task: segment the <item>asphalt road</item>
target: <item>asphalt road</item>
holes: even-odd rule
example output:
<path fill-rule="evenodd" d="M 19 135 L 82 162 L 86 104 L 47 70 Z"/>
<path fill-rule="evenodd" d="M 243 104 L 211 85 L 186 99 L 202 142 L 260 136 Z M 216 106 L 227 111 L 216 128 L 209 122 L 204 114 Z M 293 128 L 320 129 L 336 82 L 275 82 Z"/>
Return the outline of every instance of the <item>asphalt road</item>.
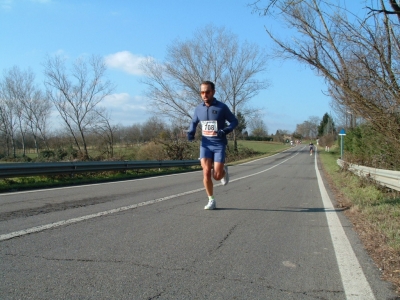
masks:
<path fill-rule="evenodd" d="M 298 146 L 277 155 L 229 168 L 231 181 L 227 186 L 215 185 L 216 211 L 206 211 L 207 198 L 202 183 L 202 173 L 198 172 L 129 181 L 27 192 L 0 194 L 0 299 L 363 299 L 396 299 L 391 286 L 380 279 L 380 272 L 365 252 L 357 236 L 341 211 L 334 207 L 335 202 L 318 168 L 316 156 L 310 156 L 304 146 Z"/>

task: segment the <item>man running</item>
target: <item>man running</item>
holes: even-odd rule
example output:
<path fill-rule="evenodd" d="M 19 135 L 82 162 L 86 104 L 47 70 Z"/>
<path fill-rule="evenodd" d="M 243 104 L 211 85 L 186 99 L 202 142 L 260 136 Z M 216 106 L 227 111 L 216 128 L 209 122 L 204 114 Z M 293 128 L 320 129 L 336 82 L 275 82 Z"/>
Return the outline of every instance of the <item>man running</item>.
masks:
<path fill-rule="evenodd" d="M 310 142 L 309 146 L 310 156 L 311 156 L 313 152 L 314 146 L 312 142 Z"/>
<path fill-rule="evenodd" d="M 201 122 L 202 136 L 200 147 L 200 159 L 203 172 L 203 181 L 208 197 L 208 204 L 203 208 L 207 210 L 212 210 L 216 208 L 216 202 L 213 193 L 213 182 L 211 176 L 216 180 L 221 180 L 222 186 L 229 183 L 228 167 L 224 166 L 227 141 L 226 135 L 231 132 L 238 124 L 238 120 L 228 107 L 228 106 L 214 98 L 215 90 L 215 86 L 213 82 L 209 81 L 202 81 L 200 88 L 200 92 L 203 103 L 200 103 L 195 109 L 191 123 L 188 132 L 188 141 L 194 140 L 197 125 Z M 229 125 L 225 127 L 225 121 L 229 121 Z"/>

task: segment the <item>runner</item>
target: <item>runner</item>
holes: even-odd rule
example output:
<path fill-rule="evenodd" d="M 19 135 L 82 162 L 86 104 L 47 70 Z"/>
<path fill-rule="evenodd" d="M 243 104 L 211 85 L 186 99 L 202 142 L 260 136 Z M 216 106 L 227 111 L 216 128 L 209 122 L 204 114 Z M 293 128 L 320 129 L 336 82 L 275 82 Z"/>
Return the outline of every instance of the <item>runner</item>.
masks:
<path fill-rule="evenodd" d="M 213 82 L 209 81 L 202 81 L 200 88 L 200 92 L 203 102 L 196 107 L 194 113 L 188 132 L 188 141 L 194 140 L 197 125 L 201 122 L 202 136 L 200 147 L 200 159 L 203 170 L 203 181 L 208 197 L 208 203 L 203 209 L 211 210 L 216 208 L 216 202 L 213 193 L 213 182 L 211 176 L 216 180 L 221 180 L 222 185 L 228 184 L 229 180 L 228 168 L 225 164 L 225 156 L 227 141 L 226 135 L 231 132 L 238 124 L 238 120 L 228 107 L 228 106 L 214 98 L 215 90 L 215 86 Z M 229 125 L 225 127 L 225 121 L 229 121 Z"/>
<path fill-rule="evenodd" d="M 310 151 L 309 149 L 310 153 L 310 157 L 311 156 L 313 152 L 314 146 L 312 142 L 310 142 L 309 147 Z"/>

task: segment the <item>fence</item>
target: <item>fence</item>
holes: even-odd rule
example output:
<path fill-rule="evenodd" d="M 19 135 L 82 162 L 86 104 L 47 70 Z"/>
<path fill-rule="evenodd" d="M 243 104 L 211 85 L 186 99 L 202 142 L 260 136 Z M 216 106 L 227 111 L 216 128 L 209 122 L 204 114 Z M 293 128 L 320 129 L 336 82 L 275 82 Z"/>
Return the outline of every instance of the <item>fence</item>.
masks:
<path fill-rule="evenodd" d="M 14 163 L 0 164 L 0 178 L 5 178 L 29 176 L 65 174 L 74 174 L 80 172 L 90 172 L 113 171 L 123 170 L 146 169 L 160 168 L 181 167 L 195 166 L 200 165 L 200 160 L 175 160 L 173 161 L 132 161 L 100 162 L 69 162 L 47 163 Z"/>
<path fill-rule="evenodd" d="M 348 167 L 348 169 L 359 176 L 370 178 L 382 185 L 400 191 L 400 171 L 394 171 L 374 168 L 356 165 L 354 164 L 350 164 L 338 158 L 337 164 L 343 168 L 346 164 Z"/>

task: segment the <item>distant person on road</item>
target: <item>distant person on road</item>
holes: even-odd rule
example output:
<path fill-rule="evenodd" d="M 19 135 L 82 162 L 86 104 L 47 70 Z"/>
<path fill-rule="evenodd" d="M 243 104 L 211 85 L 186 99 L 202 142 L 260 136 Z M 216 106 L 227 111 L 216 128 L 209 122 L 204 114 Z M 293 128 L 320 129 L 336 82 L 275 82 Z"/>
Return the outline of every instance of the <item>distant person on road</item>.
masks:
<path fill-rule="evenodd" d="M 314 145 L 311 141 L 309 145 L 310 157 L 312 154 L 314 149 Z"/>
<path fill-rule="evenodd" d="M 212 177 L 216 180 L 221 180 L 222 185 L 228 184 L 229 180 L 228 167 L 224 165 L 225 161 L 227 141 L 226 135 L 231 132 L 238 124 L 238 120 L 228 107 L 228 106 L 214 98 L 215 90 L 215 86 L 213 82 L 209 81 L 203 81 L 200 86 L 200 94 L 203 101 L 195 109 L 191 123 L 188 132 L 188 141 L 194 141 L 197 125 L 201 122 L 202 137 L 200 147 L 200 159 L 203 172 L 203 181 L 208 197 L 208 204 L 203 208 L 207 210 L 212 210 L 216 208 L 216 202 L 213 193 L 213 184 Z M 226 121 L 230 124 L 225 127 Z"/>

